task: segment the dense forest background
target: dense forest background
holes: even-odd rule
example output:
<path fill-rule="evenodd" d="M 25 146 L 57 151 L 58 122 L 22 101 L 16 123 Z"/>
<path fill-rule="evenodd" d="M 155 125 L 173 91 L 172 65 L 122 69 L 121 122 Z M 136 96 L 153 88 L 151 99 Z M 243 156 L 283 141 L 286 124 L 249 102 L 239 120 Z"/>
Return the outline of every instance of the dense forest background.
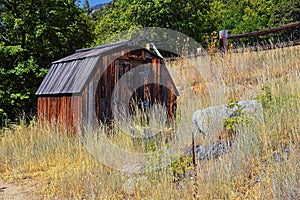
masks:
<path fill-rule="evenodd" d="M 34 116 L 36 112 L 36 98 L 34 94 L 39 85 L 53 61 L 72 53 L 77 49 L 98 45 L 108 42 L 109 38 L 122 32 L 142 27 L 159 27 L 172 29 L 183 33 L 198 41 L 205 48 L 205 38 L 213 32 L 225 29 L 230 30 L 232 34 L 237 33 L 243 33 L 270 28 L 291 22 L 300 21 L 300 1 L 290 0 L 163 0 L 115 0 L 97 9 L 97 13 L 90 7 L 88 1 L 84 1 L 84 6 L 80 7 L 80 1 L 76 0 L 0 0 L 0 127 L 9 120 L 13 121 L 23 113 L 30 117 Z M 285 31 L 276 37 L 281 39 L 286 38 L 292 40 L 299 39 L 299 29 Z"/>

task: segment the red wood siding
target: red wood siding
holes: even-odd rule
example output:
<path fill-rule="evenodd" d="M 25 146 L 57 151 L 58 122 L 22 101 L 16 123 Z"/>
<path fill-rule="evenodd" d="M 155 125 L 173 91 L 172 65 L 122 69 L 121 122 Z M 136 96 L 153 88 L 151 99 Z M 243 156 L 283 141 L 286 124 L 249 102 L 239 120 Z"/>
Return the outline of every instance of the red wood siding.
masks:
<path fill-rule="evenodd" d="M 80 96 L 57 96 L 53 97 L 38 97 L 38 117 L 39 121 L 43 122 L 44 121 L 48 121 L 52 123 L 59 124 L 59 128 L 63 129 L 66 128 L 70 131 L 74 132 L 76 126 L 76 128 L 81 127 L 82 123 L 82 97 Z"/>

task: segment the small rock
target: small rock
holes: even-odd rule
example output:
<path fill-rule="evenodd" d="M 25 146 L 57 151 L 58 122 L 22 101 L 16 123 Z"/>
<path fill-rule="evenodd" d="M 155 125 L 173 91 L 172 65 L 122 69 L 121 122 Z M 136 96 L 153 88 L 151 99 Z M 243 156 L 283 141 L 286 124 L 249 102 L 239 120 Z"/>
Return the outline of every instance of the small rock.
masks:
<path fill-rule="evenodd" d="M 122 173 L 135 174 L 139 174 L 144 173 L 144 172 L 146 168 L 146 164 L 142 162 L 141 163 L 137 163 L 132 165 L 125 165 L 121 171 Z"/>
<path fill-rule="evenodd" d="M 131 193 L 135 190 L 142 190 L 147 189 L 147 188 L 149 185 L 149 181 L 147 177 L 145 176 L 140 176 L 136 177 L 129 177 L 125 182 L 122 187 L 123 187 L 123 190 L 127 193 Z"/>
<path fill-rule="evenodd" d="M 285 148 L 280 151 L 275 151 L 273 154 L 273 158 L 275 162 L 283 162 L 287 161 L 289 156 L 291 152 L 289 148 Z"/>
<path fill-rule="evenodd" d="M 200 160 L 206 160 L 215 159 L 227 152 L 229 151 L 230 145 L 224 142 L 217 142 L 219 143 L 212 144 L 208 144 L 202 145 L 195 147 L 195 154 L 197 159 Z M 186 151 L 189 155 L 192 155 L 193 153 L 192 147 L 188 147 Z"/>

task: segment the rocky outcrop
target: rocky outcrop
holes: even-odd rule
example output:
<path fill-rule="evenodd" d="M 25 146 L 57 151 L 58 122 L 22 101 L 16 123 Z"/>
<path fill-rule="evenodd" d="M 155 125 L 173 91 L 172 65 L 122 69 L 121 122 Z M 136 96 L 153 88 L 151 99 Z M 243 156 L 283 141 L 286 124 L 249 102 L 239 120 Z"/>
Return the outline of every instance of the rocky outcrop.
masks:
<path fill-rule="evenodd" d="M 232 107 L 227 105 L 213 106 L 207 108 L 203 110 L 198 110 L 194 113 L 192 117 L 193 127 L 194 132 L 196 137 L 201 134 L 212 137 L 217 136 L 223 131 L 224 127 L 224 120 L 233 117 L 237 114 L 237 109 L 240 109 L 242 114 L 246 116 L 247 118 L 256 120 L 260 120 L 262 113 L 262 107 L 259 101 L 253 100 L 247 101 L 241 101 Z"/>

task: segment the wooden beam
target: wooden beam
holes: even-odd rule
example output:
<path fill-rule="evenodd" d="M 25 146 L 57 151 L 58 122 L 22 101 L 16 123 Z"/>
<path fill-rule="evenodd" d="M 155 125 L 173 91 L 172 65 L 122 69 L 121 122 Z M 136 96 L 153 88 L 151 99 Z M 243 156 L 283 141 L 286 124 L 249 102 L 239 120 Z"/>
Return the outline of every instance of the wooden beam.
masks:
<path fill-rule="evenodd" d="M 230 35 L 229 34 L 227 38 L 230 39 L 236 39 L 252 37 L 263 35 L 265 35 L 276 32 L 286 29 L 300 26 L 300 21 L 298 21 L 296 22 L 290 23 L 285 25 L 273 28 L 266 30 L 257 31 L 243 34 Z"/>

